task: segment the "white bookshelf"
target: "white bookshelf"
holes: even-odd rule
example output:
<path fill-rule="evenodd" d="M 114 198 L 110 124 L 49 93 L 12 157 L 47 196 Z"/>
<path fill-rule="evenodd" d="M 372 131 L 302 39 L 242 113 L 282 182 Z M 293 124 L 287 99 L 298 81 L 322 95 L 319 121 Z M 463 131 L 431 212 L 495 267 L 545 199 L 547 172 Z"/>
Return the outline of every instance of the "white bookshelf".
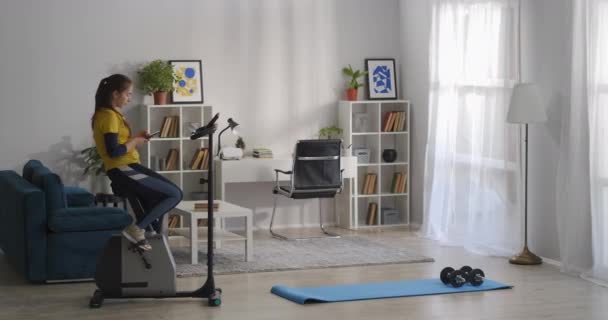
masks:
<path fill-rule="evenodd" d="M 410 225 L 410 203 L 409 188 L 411 184 L 410 177 L 410 102 L 406 100 L 362 100 L 360 101 L 339 101 L 339 127 L 343 129 L 343 135 L 344 145 L 349 147 L 348 152 L 353 153 L 356 148 L 369 148 L 369 162 L 364 163 L 358 162 L 357 175 L 358 185 L 351 189 L 351 205 L 356 208 L 348 224 L 349 229 Z M 405 112 L 405 118 L 402 131 L 383 132 L 383 126 L 386 114 L 392 112 Z M 393 178 L 397 172 L 405 173 L 406 181 L 404 192 L 392 192 Z M 372 194 L 362 194 L 367 173 L 375 173 L 377 177 L 376 188 Z M 382 155 L 384 149 L 396 149 L 397 157 L 395 161 L 388 163 L 383 160 Z M 383 221 L 382 215 L 383 209 L 393 209 L 398 211 L 398 218 L 393 217 L 390 221 Z M 377 211 L 372 223 L 368 221 L 368 209 L 371 202 L 377 203 Z M 356 113 L 358 119 L 363 118 L 367 121 L 358 121 L 355 117 Z"/>
<path fill-rule="evenodd" d="M 164 138 L 154 137 L 146 144 L 145 165 L 173 182 L 182 189 L 184 196 L 184 200 L 193 200 L 192 192 L 206 192 L 206 187 L 200 184 L 200 178 L 206 177 L 208 170 L 190 170 L 190 162 L 193 156 L 200 148 L 208 147 L 208 138 L 204 138 L 196 140 L 190 140 L 190 131 L 186 124 L 189 122 L 195 122 L 202 126 L 212 118 L 212 106 L 200 104 L 174 104 L 170 105 L 144 105 L 143 110 L 143 118 L 145 127 L 148 132 L 154 132 L 160 130 L 165 116 L 175 116 L 179 117 L 178 137 Z M 158 163 L 160 158 L 167 158 L 168 153 L 173 147 L 179 151 L 179 157 L 177 169 L 168 171 L 160 169 Z"/>

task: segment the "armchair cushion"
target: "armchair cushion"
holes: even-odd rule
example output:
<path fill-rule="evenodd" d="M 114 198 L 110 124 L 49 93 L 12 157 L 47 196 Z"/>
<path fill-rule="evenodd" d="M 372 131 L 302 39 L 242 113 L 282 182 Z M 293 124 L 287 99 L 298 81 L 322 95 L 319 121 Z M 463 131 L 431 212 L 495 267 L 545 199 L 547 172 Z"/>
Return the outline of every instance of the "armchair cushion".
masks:
<path fill-rule="evenodd" d="M 75 232 L 107 230 L 119 230 L 124 228 L 130 224 L 132 219 L 123 209 L 110 207 L 89 207 L 85 208 L 65 208 L 53 211 L 49 217 L 48 227 L 51 231 L 56 233 L 67 232 Z"/>
<path fill-rule="evenodd" d="M 66 186 L 65 185 L 64 190 L 68 207 L 89 207 L 94 205 L 95 200 L 95 196 L 91 193 L 85 189 L 80 187 Z"/>

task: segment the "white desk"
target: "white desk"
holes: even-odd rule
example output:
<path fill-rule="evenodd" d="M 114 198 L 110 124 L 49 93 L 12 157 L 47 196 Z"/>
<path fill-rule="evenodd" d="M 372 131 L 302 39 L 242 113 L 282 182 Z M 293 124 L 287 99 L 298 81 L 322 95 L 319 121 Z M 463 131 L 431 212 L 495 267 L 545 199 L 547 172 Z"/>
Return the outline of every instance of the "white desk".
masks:
<path fill-rule="evenodd" d="M 253 261 L 253 255 L 252 215 L 252 209 L 244 208 L 224 201 L 216 200 L 219 205 L 218 210 L 214 211 L 214 218 L 235 217 L 244 217 L 246 220 L 246 236 L 244 237 L 237 234 L 220 229 L 214 227 L 214 242 L 234 240 L 245 240 L 245 261 Z M 191 264 L 198 264 L 198 242 L 207 242 L 207 231 L 208 227 L 198 227 L 198 219 L 207 219 L 207 210 L 199 211 L 194 211 L 194 204 L 207 201 L 182 201 L 175 207 L 177 213 L 190 222 L 189 228 L 179 228 L 170 230 L 173 234 L 180 235 L 190 239 L 191 255 Z"/>
<path fill-rule="evenodd" d="M 216 196 L 217 199 L 225 200 L 225 185 L 229 183 L 262 182 L 274 182 L 276 178 L 275 169 L 279 169 L 287 171 L 292 169 L 293 161 L 291 155 L 280 155 L 273 158 L 260 158 L 246 157 L 240 160 L 222 160 L 216 159 L 214 163 L 214 181 Z M 350 195 L 353 194 L 357 185 L 357 158 L 353 156 L 341 156 L 341 168 L 344 169 L 343 176 L 344 179 L 353 180 L 345 183 L 345 187 L 342 193 L 336 196 L 336 203 L 340 204 L 335 207 L 339 225 L 348 228 L 348 223 L 357 217 L 357 206 L 351 199 Z M 279 174 L 279 178 L 288 179 L 289 175 Z M 269 200 L 271 197 L 271 191 L 269 188 Z"/>

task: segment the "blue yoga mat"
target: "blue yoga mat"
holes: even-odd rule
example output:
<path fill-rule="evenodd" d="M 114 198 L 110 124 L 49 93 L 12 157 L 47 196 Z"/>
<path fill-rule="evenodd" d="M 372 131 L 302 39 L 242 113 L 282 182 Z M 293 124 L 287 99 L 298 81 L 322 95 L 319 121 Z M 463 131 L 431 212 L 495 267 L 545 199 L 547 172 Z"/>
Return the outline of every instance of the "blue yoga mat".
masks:
<path fill-rule="evenodd" d="M 278 285 L 272 287 L 271 293 L 300 304 L 320 302 L 333 302 L 359 300 L 414 296 L 444 294 L 505 289 L 513 288 L 511 286 L 494 281 L 486 279 L 481 286 L 475 287 L 469 284 L 456 288 L 445 285 L 438 279 L 423 279 L 419 280 L 412 280 L 357 284 L 315 287 L 291 288 L 286 286 Z"/>

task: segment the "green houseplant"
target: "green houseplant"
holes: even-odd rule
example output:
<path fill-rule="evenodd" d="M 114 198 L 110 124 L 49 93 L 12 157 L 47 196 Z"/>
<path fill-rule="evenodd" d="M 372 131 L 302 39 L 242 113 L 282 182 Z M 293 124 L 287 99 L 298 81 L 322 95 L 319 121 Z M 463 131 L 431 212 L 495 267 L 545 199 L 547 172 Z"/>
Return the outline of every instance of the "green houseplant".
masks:
<path fill-rule="evenodd" d="M 323 139 L 325 137 L 328 139 L 336 138 L 340 137 L 343 131 L 344 130 L 336 126 L 329 126 L 320 129 L 318 135 L 319 135 L 319 139 Z"/>
<path fill-rule="evenodd" d="M 154 104 L 167 104 L 167 93 L 174 91 L 174 83 L 177 79 L 172 67 L 169 63 L 161 60 L 155 60 L 145 65 L 138 71 L 139 79 L 139 88 L 146 94 L 154 94 Z"/>
<path fill-rule="evenodd" d="M 96 176 L 104 175 L 105 173 L 102 160 L 95 146 L 94 146 L 83 149 L 80 153 L 85 163 L 85 166 L 83 175 L 90 174 Z"/>
<path fill-rule="evenodd" d="M 239 136 L 235 144 L 235 147 L 239 148 L 243 150 L 244 150 L 246 146 L 244 141 L 242 137 Z"/>
<path fill-rule="evenodd" d="M 347 100 L 352 101 L 356 101 L 357 97 L 358 89 L 364 85 L 361 82 L 360 84 L 358 79 L 365 76 L 369 72 L 358 70 L 354 70 L 350 64 L 348 66 L 343 68 L 342 71 L 343 74 L 348 77 L 347 84 L 347 88 L 346 92 Z"/>
<path fill-rule="evenodd" d="M 109 178 L 106 176 L 102 159 L 99 155 L 95 146 L 94 146 L 83 149 L 80 153 L 80 156 L 84 162 L 84 166 L 85 164 L 83 175 L 90 175 L 91 177 L 92 190 L 96 193 L 110 193 L 111 190 Z"/>

